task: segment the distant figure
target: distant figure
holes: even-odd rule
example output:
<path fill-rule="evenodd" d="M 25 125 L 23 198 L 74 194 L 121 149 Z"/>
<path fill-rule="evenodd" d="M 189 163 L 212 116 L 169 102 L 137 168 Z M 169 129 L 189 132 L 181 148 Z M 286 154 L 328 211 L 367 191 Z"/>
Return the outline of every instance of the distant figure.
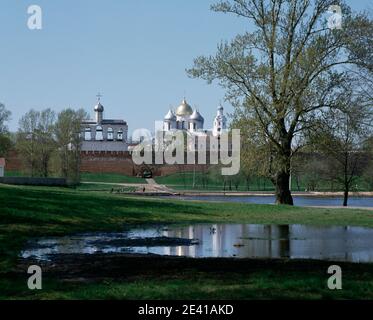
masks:
<path fill-rule="evenodd" d="M 145 187 L 143 187 L 142 190 L 143 194 L 145 191 Z"/>

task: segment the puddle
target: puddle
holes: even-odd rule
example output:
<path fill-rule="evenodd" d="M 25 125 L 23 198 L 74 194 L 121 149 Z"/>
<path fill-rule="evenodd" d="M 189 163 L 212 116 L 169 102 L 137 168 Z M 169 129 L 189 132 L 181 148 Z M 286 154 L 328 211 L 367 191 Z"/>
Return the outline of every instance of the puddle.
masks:
<path fill-rule="evenodd" d="M 95 233 L 53 238 L 45 238 L 30 242 L 21 253 L 22 258 L 34 257 L 41 260 L 49 260 L 52 254 L 61 254 L 126 253 L 134 253 L 183 256 L 198 258 L 203 257 L 270 258 L 313 259 L 358 262 L 373 262 L 373 228 L 351 227 L 320 227 L 300 225 L 266 225 L 244 224 L 197 224 L 188 226 L 175 226 L 153 227 L 142 229 L 137 228 L 118 233 Z"/>

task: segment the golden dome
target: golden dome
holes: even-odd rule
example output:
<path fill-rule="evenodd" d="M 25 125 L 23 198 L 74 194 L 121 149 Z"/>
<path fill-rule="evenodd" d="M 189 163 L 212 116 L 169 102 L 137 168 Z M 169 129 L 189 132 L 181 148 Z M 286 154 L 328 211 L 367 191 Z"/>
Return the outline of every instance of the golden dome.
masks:
<path fill-rule="evenodd" d="M 191 107 L 186 101 L 184 98 L 181 104 L 176 110 L 176 115 L 179 116 L 185 116 L 190 115 L 194 112 L 193 111 Z"/>

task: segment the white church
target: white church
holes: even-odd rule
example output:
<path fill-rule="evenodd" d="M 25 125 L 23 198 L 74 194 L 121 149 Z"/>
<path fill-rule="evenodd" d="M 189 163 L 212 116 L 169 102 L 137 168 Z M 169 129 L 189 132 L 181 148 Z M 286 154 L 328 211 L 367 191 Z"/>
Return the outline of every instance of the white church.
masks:
<path fill-rule="evenodd" d="M 121 119 L 106 119 L 104 116 L 105 109 L 100 100 L 101 95 L 98 95 L 97 102 L 93 109 L 95 114 L 94 119 L 88 120 L 84 120 L 81 125 L 82 133 L 82 151 L 105 152 L 121 152 L 132 151 L 133 147 L 140 142 L 133 142 L 129 146 L 128 133 L 128 125 L 126 121 Z M 224 114 L 224 110 L 222 106 L 218 107 L 216 116 L 214 118 L 212 130 L 204 130 L 204 118 L 197 109 L 193 109 L 184 98 L 174 112 L 171 108 L 163 119 L 163 131 L 167 132 L 180 130 L 185 131 L 195 136 L 219 137 L 227 126 L 227 120 Z"/>
<path fill-rule="evenodd" d="M 191 106 L 187 103 L 186 99 L 184 98 L 179 106 L 177 107 L 175 113 L 171 108 L 165 116 L 163 122 L 163 127 L 164 131 L 184 130 L 190 133 L 198 134 L 198 132 L 209 133 L 209 131 L 204 129 L 204 118 L 197 109 L 193 110 Z M 217 110 L 217 114 L 214 119 L 212 131 L 210 132 L 214 137 L 220 136 L 223 131 L 226 130 L 227 120 L 224 114 L 224 110 L 222 106 L 219 106 Z"/>

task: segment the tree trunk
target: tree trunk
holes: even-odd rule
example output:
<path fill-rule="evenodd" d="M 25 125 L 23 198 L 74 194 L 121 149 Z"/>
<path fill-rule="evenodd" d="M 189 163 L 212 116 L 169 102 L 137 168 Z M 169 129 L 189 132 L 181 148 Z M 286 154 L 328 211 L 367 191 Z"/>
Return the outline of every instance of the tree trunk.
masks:
<path fill-rule="evenodd" d="M 279 161 L 277 170 L 275 172 L 274 176 L 272 176 L 272 181 L 275 186 L 276 205 L 277 204 L 293 205 L 293 200 L 290 189 L 291 160 L 291 139 L 284 133 L 285 129 L 281 130 L 281 135 L 283 135 L 282 144 L 282 148 L 277 155 Z"/>
<path fill-rule="evenodd" d="M 251 190 L 250 189 L 250 177 L 246 177 L 246 181 L 247 191 Z"/>
<path fill-rule="evenodd" d="M 300 180 L 299 182 L 300 179 L 298 175 L 296 177 L 296 182 L 298 193 L 300 190 Z"/>
<path fill-rule="evenodd" d="M 293 205 L 293 199 L 291 193 L 289 189 L 290 175 L 290 173 L 286 171 L 281 171 L 276 174 L 276 175 L 274 183 L 275 184 L 275 188 L 276 204 L 280 204 Z"/>
<path fill-rule="evenodd" d="M 346 207 L 348 206 L 348 204 L 349 190 L 347 189 L 345 189 L 344 194 L 343 206 Z"/>

